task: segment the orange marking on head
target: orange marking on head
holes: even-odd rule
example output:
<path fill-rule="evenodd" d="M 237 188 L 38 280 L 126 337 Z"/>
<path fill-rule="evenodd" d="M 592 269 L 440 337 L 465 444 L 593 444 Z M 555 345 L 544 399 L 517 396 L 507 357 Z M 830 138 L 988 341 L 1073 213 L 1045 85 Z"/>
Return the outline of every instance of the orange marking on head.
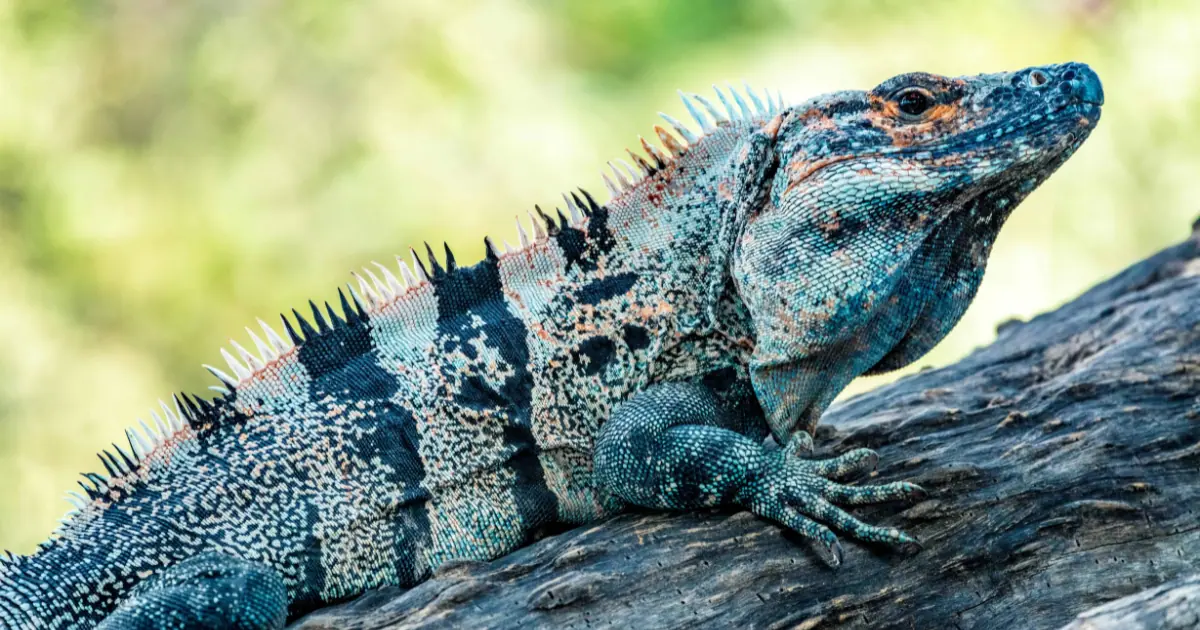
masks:
<path fill-rule="evenodd" d="M 783 194 L 789 193 L 792 189 L 806 180 L 820 170 L 830 165 L 859 157 L 854 155 L 840 155 L 811 161 L 801 160 L 792 162 L 787 168 L 789 172 L 789 183 Z"/>
<path fill-rule="evenodd" d="M 935 158 L 930 162 L 936 166 L 957 166 L 963 164 L 965 161 L 965 157 L 963 153 L 948 153 L 948 154 Z"/>
<path fill-rule="evenodd" d="M 818 107 L 814 107 L 805 111 L 798 116 L 799 122 L 806 127 L 817 130 L 826 131 L 834 131 L 838 129 L 836 121 L 823 109 Z"/>
<path fill-rule="evenodd" d="M 951 120 L 958 116 L 961 109 L 959 105 L 955 103 L 943 103 L 932 106 L 925 114 L 925 118 L 930 122 L 943 121 Z"/>
<path fill-rule="evenodd" d="M 898 104 L 894 101 L 884 99 L 876 95 L 868 95 L 868 101 L 871 107 L 879 116 L 889 119 L 894 119 L 898 117 L 900 113 L 898 108 Z"/>
<path fill-rule="evenodd" d="M 908 123 L 903 120 L 896 102 L 872 95 L 868 97 L 874 110 L 867 114 L 868 121 L 876 128 L 886 132 L 891 138 L 893 146 L 900 148 L 911 146 L 932 136 L 951 129 L 955 123 L 961 119 L 963 111 L 958 103 L 941 103 L 933 106 L 923 114 L 920 120 Z"/>

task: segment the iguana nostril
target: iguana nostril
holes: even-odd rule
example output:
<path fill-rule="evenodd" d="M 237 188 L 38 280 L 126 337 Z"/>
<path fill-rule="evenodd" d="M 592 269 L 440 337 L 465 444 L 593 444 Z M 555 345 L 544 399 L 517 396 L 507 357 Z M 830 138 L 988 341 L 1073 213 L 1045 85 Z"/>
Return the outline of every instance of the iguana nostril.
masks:
<path fill-rule="evenodd" d="M 1104 105 L 1104 94 L 1102 84 L 1097 74 L 1087 66 L 1080 64 L 1063 74 L 1063 78 L 1067 79 L 1068 73 L 1073 77 L 1062 84 L 1064 93 L 1071 95 L 1078 101 L 1098 105 Z"/>

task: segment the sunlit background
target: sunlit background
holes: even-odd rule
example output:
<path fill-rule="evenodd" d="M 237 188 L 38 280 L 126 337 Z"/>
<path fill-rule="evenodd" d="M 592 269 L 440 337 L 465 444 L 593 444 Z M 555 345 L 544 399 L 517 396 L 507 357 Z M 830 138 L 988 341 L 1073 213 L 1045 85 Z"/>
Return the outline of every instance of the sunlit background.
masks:
<path fill-rule="evenodd" d="M 906 70 L 969 74 L 1071 60 L 1087 61 L 1103 76 L 1108 100 L 1100 126 L 1076 157 L 1022 206 L 1002 233 L 977 300 L 956 331 L 920 364 L 944 364 L 993 339 L 997 322 L 1050 309 L 1146 254 L 1182 238 L 1200 203 L 1200 3 L 1083 0 L 895 2 L 828 0 L 384 1 L 0 0 L 0 481 L 0 547 L 26 553 L 51 531 L 78 472 L 100 468 L 93 453 L 113 441 L 158 398 L 177 390 L 202 391 L 214 381 L 198 365 L 218 362 L 217 348 L 247 324 L 313 298 L 328 299 L 353 269 L 422 242 L 447 240 L 463 262 L 481 258 L 483 234 L 513 238 L 512 218 L 536 203 L 553 206 L 559 192 L 579 185 L 602 192 L 597 168 L 654 125 L 659 110 L 684 118 L 675 88 L 697 91 L 729 79 L 782 90 L 793 101 L 835 89 L 866 88 Z"/>

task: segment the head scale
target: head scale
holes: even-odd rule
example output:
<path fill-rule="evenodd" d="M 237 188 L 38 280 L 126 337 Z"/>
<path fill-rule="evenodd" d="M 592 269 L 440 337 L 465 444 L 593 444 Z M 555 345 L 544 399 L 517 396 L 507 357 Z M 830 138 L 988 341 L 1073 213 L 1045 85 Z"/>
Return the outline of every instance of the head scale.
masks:
<path fill-rule="evenodd" d="M 995 235 L 1010 211 L 1076 150 L 1096 125 L 1104 97 L 1098 77 L 1086 64 L 1072 63 L 954 79 L 920 72 L 897 76 L 866 92 L 839 92 L 820 97 L 780 113 L 775 146 L 778 164 L 765 205 L 746 219 L 733 256 L 733 276 L 753 318 L 757 341 L 751 376 L 777 438 L 815 425 L 817 417 L 847 383 L 860 374 L 897 368 L 920 357 L 949 331 L 974 296 Z"/>

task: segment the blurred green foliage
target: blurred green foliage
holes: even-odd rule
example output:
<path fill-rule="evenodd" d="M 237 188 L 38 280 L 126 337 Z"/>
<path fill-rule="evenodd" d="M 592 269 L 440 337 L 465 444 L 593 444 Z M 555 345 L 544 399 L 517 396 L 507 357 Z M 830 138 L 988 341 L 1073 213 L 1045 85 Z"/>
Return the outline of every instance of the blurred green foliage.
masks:
<path fill-rule="evenodd" d="M 245 324 L 313 298 L 328 298 L 352 269 L 424 241 L 448 240 L 464 262 L 481 256 L 483 234 L 510 235 L 513 216 L 578 184 L 600 191 L 597 167 L 651 128 L 660 109 L 683 118 L 673 90 L 743 77 L 799 100 L 828 90 L 869 87 L 893 74 L 914 70 L 966 75 L 1074 59 L 1090 62 L 1105 80 L 1109 105 L 1094 138 L 1014 215 L 996 247 L 988 277 L 966 319 L 922 364 L 945 363 L 992 339 L 996 322 L 1049 309 L 1123 266 L 1181 237 L 1200 203 L 1200 6 L 1190 0 L 1151 2 L 1104 0 L 1008 0 L 995 2 L 823 0 L 396 1 L 0 0 L 0 391 L 0 546 L 26 552 L 50 531 L 76 472 L 99 467 L 91 454 L 113 440 L 158 397 L 177 390 L 202 391 L 212 380 L 198 367 Z"/>

